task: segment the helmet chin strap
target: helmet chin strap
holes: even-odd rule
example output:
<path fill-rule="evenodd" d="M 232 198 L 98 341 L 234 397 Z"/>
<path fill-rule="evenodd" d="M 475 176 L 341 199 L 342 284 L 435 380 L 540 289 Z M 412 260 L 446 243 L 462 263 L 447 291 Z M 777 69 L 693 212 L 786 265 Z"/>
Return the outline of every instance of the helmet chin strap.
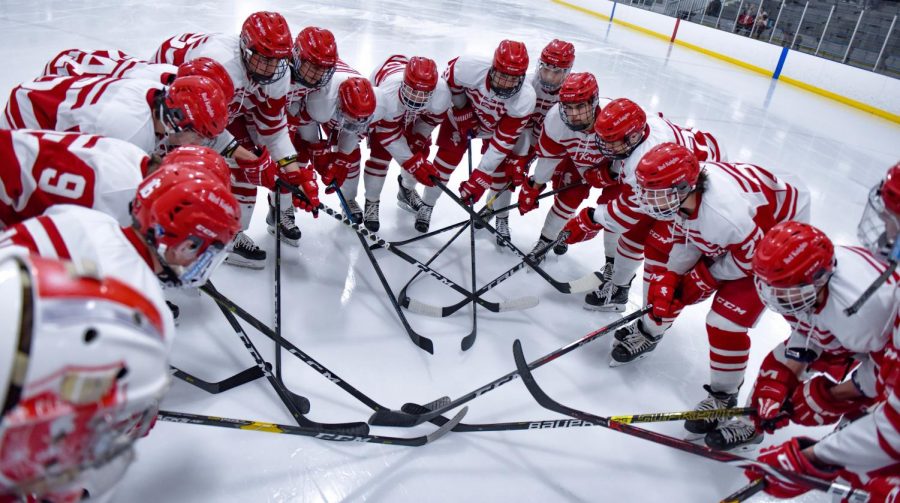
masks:
<path fill-rule="evenodd" d="M 146 244 L 155 260 L 161 269 L 156 275 L 165 287 L 175 288 L 180 287 L 182 283 L 179 276 L 166 261 L 159 252 L 152 230 L 149 230 L 143 235 L 145 244 Z"/>

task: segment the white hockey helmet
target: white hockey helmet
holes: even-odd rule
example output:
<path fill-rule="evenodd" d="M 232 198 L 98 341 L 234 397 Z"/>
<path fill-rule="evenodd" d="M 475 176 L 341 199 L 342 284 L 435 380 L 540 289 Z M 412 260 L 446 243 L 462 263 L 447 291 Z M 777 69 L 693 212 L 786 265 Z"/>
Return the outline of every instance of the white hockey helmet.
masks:
<path fill-rule="evenodd" d="M 162 317 L 154 305 L 136 290 L 111 278 L 102 279 L 78 270 L 73 264 L 29 255 L 18 248 L 0 250 L 0 368 L 0 493 L 26 497 L 59 496 L 81 491 L 83 472 L 101 470 L 108 464 L 131 460 L 131 444 L 149 430 L 169 381 L 166 346 L 163 340 Z"/>

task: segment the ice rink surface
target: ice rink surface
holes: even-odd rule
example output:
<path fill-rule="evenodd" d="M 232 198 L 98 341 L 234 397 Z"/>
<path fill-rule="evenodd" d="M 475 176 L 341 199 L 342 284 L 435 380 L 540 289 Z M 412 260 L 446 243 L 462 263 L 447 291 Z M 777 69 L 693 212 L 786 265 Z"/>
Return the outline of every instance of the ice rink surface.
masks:
<path fill-rule="evenodd" d="M 604 97 L 628 97 L 677 123 L 712 132 L 723 142 L 731 158 L 799 176 L 812 191 L 813 223 L 825 229 L 836 243 L 855 243 L 855 226 L 868 190 L 900 156 L 900 129 L 896 124 L 646 36 L 544 1 L 262 1 L 173 2 L 16 0 L 2 2 L 0 55 L 6 64 L 0 80 L 3 96 L 17 83 L 37 76 L 45 62 L 64 48 L 117 48 L 148 59 L 165 37 L 184 32 L 237 32 L 246 16 L 257 10 L 278 10 L 287 18 L 294 34 L 306 25 L 326 26 L 336 34 L 341 57 L 366 75 L 391 53 L 431 56 L 440 66 L 463 53 L 489 54 L 506 37 L 526 42 L 534 66 L 542 46 L 557 36 L 576 44 L 576 70 L 594 72 Z M 714 502 L 746 483 L 739 470 L 598 427 L 495 433 L 457 433 L 424 448 L 330 443 L 298 437 L 159 422 L 137 449 L 138 458 L 122 482 L 115 500 L 125 502 L 396 501 L 639 501 Z M 615 320 L 619 316 L 583 311 L 581 295 L 562 296 L 535 274 L 520 272 L 487 296 L 494 300 L 536 294 L 542 303 L 529 311 L 498 314 L 478 310 L 478 340 L 469 352 L 460 352 L 459 339 L 471 330 L 470 307 L 442 321 L 408 313 L 412 326 L 436 343 L 433 357 L 409 343 L 354 233 L 322 214 L 316 221 L 305 215 L 297 218 L 304 235 L 299 248 L 283 247 L 283 335 L 382 405 L 398 408 L 406 401 L 428 402 L 440 396 L 458 397 L 514 369 L 511 342 L 520 337 L 530 360 Z M 654 353 L 637 364 L 608 368 L 610 337 L 602 338 L 536 371 L 539 382 L 559 401 L 602 415 L 687 410 L 705 396 L 708 368 L 704 304 L 687 309 Z M 176 365 L 209 381 L 219 380 L 251 365 L 253 360 L 208 298 L 179 297 L 182 318 L 171 359 Z M 291 417 L 264 379 L 217 396 L 175 380 L 164 404 L 166 409 L 291 424 Z M 267 270 L 253 271 L 224 266 L 213 277 L 219 289 L 266 323 L 273 321 L 273 239 L 266 233 L 262 203 L 249 233 L 270 252 Z M 328 422 L 364 421 L 372 411 L 286 353 L 283 366 L 288 387 L 312 400 L 311 419 Z M 548 419 L 559 417 L 539 407 L 517 380 L 471 402 L 467 423 Z M 569 280 L 602 267 L 602 239 L 575 246 L 545 268 L 557 278 Z M 769 312 L 751 332 L 753 347 L 743 401 L 764 355 L 787 335 L 787 324 Z M 393 165 L 383 194 L 381 235 L 392 241 L 413 236 L 412 217 L 393 205 L 398 167 Z M 479 286 L 518 262 L 512 254 L 500 251 L 485 230 L 476 238 Z M 469 241 L 467 232 L 434 264 L 441 271 L 463 285 L 469 285 Z M 531 249 L 550 203 L 535 212 L 511 218 L 513 241 L 522 249 Z M 410 289 L 411 295 L 434 304 L 451 304 L 461 297 L 432 279 L 420 279 Z M 380 250 L 375 254 L 396 291 L 415 269 Z M 445 196 L 436 206 L 433 229 L 465 217 Z M 450 236 L 444 235 L 405 248 L 423 261 Z M 426 424 L 410 430 L 373 427 L 373 433 L 408 435 L 434 428 Z M 257 346 L 272 360 L 273 344 L 247 327 Z M 651 425 L 656 431 L 682 436 L 680 423 Z M 801 431 L 789 427 L 763 445 L 781 441 Z M 449 185 L 455 188 L 466 172 L 465 160 Z M 630 310 L 638 307 L 641 287 L 635 282 Z M 826 501 L 824 495 L 807 495 L 802 501 Z M 336 196 L 326 196 L 324 203 L 338 208 Z"/>

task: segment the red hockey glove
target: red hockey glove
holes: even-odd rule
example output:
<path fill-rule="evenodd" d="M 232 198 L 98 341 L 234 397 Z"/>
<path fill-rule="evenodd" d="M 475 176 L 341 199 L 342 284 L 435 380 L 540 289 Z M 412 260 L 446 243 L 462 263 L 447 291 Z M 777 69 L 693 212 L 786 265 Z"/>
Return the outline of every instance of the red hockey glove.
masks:
<path fill-rule="evenodd" d="M 595 188 L 604 188 L 618 183 L 609 170 L 609 163 L 605 162 L 598 166 L 589 168 L 582 174 L 582 178 L 590 185 Z"/>
<path fill-rule="evenodd" d="M 466 204 L 471 206 L 476 203 L 490 186 L 491 182 L 491 176 L 480 170 L 475 170 L 469 178 L 460 185 L 459 189 L 460 199 Z"/>
<path fill-rule="evenodd" d="M 817 467 L 805 456 L 800 452 L 805 448 L 814 444 L 815 440 L 805 437 L 795 437 L 780 445 L 767 447 L 761 450 L 757 460 L 781 470 L 793 472 L 827 480 L 833 480 L 838 472 Z M 807 486 L 790 482 L 767 474 L 759 468 L 751 468 L 744 471 L 748 479 L 755 480 L 765 476 L 766 486 L 764 490 L 766 493 L 781 499 L 793 498 L 803 494 L 811 489 Z"/>
<path fill-rule="evenodd" d="M 333 160 L 333 153 L 327 147 L 327 143 L 324 139 L 317 142 L 309 144 L 309 153 L 313 167 L 320 176 L 325 176 L 329 169 Z"/>
<path fill-rule="evenodd" d="M 281 172 L 280 178 L 290 185 L 300 188 L 307 198 L 305 199 L 294 196 L 293 200 L 296 207 L 311 213 L 316 217 L 318 208 L 320 204 L 318 193 L 318 186 L 316 182 L 316 176 L 314 171 L 307 168 L 297 170 Z"/>
<path fill-rule="evenodd" d="M 503 170 L 507 177 L 513 188 L 522 186 L 525 181 L 527 174 L 527 164 L 528 158 L 521 156 L 511 155 L 504 158 L 498 169 Z"/>
<path fill-rule="evenodd" d="M 346 154 L 339 152 L 331 153 L 331 163 L 325 173 L 321 174 L 322 183 L 326 186 L 325 194 L 330 194 L 336 192 L 332 184 L 340 188 L 343 184 L 348 176 L 349 170 L 353 163 L 352 154 Z"/>
<path fill-rule="evenodd" d="M 836 399 L 832 396 L 831 389 L 836 385 L 824 375 L 817 375 L 797 388 L 790 398 L 793 409 L 791 415 L 791 419 L 794 423 L 806 426 L 817 426 L 833 424 L 837 423 L 843 415 L 857 410 L 866 404 L 867 400 L 863 398 L 857 399 Z"/>
<path fill-rule="evenodd" d="M 468 138 L 471 132 L 472 132 L 477 128 L 478 122 L 474 109 L 471 103 L 467 103 L 464 107 L 460 108 L 451 107 L 450 112 L 449 112 L 453 122 L 459 132 L 463 138 Z"/>
<path fill-rule="evenodd" d="M 709 297 L 717 290 L 719 283 L 711 274 L 705 262 L 701 260 L 685 275 L 681 285 L 680 298 L 681 302 L 685 305 L 692 305 L 701 302 Z"/>
<path fill-rule="evenodd" d="M 661 275 L 657 275 L 648 287 L 648 294 L 647 301 L 652 307 L 651 315 L 658 320 L 669 319 L 677 317 L 684 305 L 676 295 L 676 291 L 681 281 L 681 276 L 671 271 L 667 271 Z"/>
<path fill-rule="evenodd" d="M 534 178 L 530 177 L 524 183 L 518 197 L 518 209 L 520 214 L 523 215 L 535 209 L 539 206 L 539 202 L 538 197 L 546 186 L 545 184 L 535 184 Z"/>
<path fill-rule="evenodd" d="M 863 488 L 869 495 L 869 503 L 896 503 L 900 502 L 900 477 L 892 476 L 879 476 L 871 479 L 865 484 Z"/>
<path fill-rule="evenodd" d="M 439 177 L 438 171 L 431 162 L 426 159 L 424 154 L 420 153 L 416 153 L 409 159 L 400 166 L 414 176 L 418 182 L 428 187 L 433 187 L 435 184 L 431 177 Z"/>
<path fill-rule="evenodd" d="M 775 358 L 771 351 L 764 360 L 760 368 L 758 376 L 751 395 L 751 405 L 757 407 L 757 413 L 753 418 L 757 430 L 762 430 L 768 433 L 772 433 L 777 429 L 787 425 L 789 421 L 788 415 L 782 414 L 782 410 L 788 397 L 792 394 L 800 383 L 792 370 Z"/>
<path fill-rule="evenodd" d="M 563 229 L 563 233 L 568 232 L 565 242 L 569 244 L 574 244 L 594 238 L 603 229 L 602 225 L 594 221 L 593 216 L 594 208 L 584 208 L 573 218 L 568 221 Z"/>
<path fill-rule="evenodd" d="M 274 188 L 275 178 L 277 170 L 277 166 L 264 146 L 257 155 L 257 159 L 253 160 L 247 160 L 235 159 L 236 162 L 243 176 L 248 182 L 257 186 L 271 189 Z"/>
<path fill-rule="evenodd" d="M 426 136 L 416 133 L 411 133 L 408 138 L 407 142 L 411 151 L 414 155 L 419 154 L 426 158 L 428 157 L 429 151 L 432 144 L 431 136 Z"/>

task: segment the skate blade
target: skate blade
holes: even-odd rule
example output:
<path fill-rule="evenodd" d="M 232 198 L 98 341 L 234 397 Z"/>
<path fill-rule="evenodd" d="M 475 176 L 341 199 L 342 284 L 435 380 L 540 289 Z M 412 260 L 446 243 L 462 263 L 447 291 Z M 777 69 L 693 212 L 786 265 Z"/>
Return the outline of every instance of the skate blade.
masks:
<path fill-rule="evenodd" d="M 687 434 L 682 438 L 686 441 L 706 446 L 704 441 L 706 434 L 704 433 L 697 433 L 687 432 Z"/>
<path fill-rule="evenodd" d="M 627 362 L 620 362 L 610 357 L 609 363 L 609 367 L 612 368 L 620 367 L 626 365 L 634 363 L 643 359 L 649 355 L 645 354 Z"/>
<path fill-rule="evenodd" d="M 626 305 L 606 306 L 594 306 L 586 303 L 582 306 L 584 310 L 599 312 L 620 313 L 625 311 Z"/>
<path fill-rule="evenodd" d="M 401 209 L 410 213 L 415 214 L 418 212 L 409 205 L 405 203 L 398 200 L 397 202 L 397 206 Z"/>
<path fill-rule="evenodd" d="M 225 263 L 233 266 L 240 267 L 257 270 L 262 270 L 265 266 L 265 261 L 253 261 L 247 260 L 239 256 L 234 258 L 229 254 L 224 261 Z"/>
<path fill-rule="evenodd" d="M 281 242 L 293 247 L 299 247 L 299 240 L 292 240 L 285 237 L 282 233 L 280 239 Z M 275 236 L 275 229 L 272 227 L 268 227 L 267 230 L 270 235 Z"/>

